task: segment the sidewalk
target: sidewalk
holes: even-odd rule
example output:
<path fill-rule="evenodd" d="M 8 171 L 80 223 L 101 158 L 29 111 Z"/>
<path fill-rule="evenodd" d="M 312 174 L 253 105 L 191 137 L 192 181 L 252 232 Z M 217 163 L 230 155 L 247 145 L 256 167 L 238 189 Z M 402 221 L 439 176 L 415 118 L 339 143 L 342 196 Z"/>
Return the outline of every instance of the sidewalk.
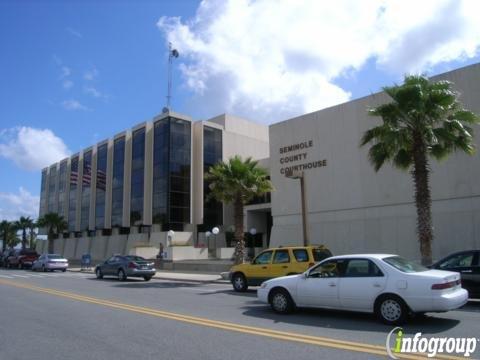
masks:
<path fill-rule="evenodd" d="M 214 283 L 227 284 L 230 282 L 222 278 L 221 274 L 207 273 L 189 273 L 172 271 L 158 270 L 157 269 L 154 279 L 176 281 L 185 281 L 203 283 Z M 80 267 L 72 267 L 67 270 L 73 272 L 94 273 L 94 268 L 90 268 L 89 270 L 84 270 L 82 271 Z"/>

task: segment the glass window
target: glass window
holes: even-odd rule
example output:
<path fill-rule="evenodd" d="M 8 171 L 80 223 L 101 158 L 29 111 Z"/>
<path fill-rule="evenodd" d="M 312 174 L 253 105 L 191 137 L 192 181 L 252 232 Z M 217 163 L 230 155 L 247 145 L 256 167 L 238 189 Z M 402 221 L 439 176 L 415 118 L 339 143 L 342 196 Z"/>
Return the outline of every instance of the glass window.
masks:
<path fill-rule="evenodd" d="M 443 269 L 445 268 L 466 267 L 471 267 L 473 261 L 474 253 L 472 252 L 473 253 L 468 253 L 460 254 L 452 256 L 444 261 L 445 262 L 440 263 L 439 267 Z"/>
<path fill-rule="evenodd" d="M 295 249 L 294 248 L 293 253 L 297 262 L 309 262 L 307 250 L 305 249 Z"/>
<path fill-rule="evenodd" d="M 319 262 L 327 258 L 332 256 L 332 254 L 328 249 L 314 248 L 312 249 L 313 257 L 315 262 Z"/>
<path fill-rule="evenodd" d="M 114 141 L 113 158 L 113 165 L 112 192 L 112 204 L 111 223 L 112 227 L 117 226 L 122 226 L 123 208 L 123 195 L 124 173 L 125 140 L 125 137 L 120 137 Z"/>
<path fill-rule="evenodd" d="M 408 273 L 412 273 L 426 271 L 429 269 L 425 267 L 405 259 L 398 256 L 391 256 L 393 257 L 389 257 L 382 259 L 383 261 L 396 269 L 402 272 Z"/>
<path fill-rule="evenodd" d="M 369 277 L 370 274 L 369 269 L 369 261 L 366 259 L 350 259 L 347 264 L 344 276 L 347 277 Z"/>
<path fill-rule="evenodd" d="M 255 258 L 253 263 L 256 264 L 270 264 L 273 252 L 274 251 L 265 251 L 260 254 Z"/>
<path fill-rule="evenodd" d="M 341 273 L 340 269 L 343 264 L 341 261 L 336 260 L 332 260 L 330 261 L 326 261 L 313 268 L 309 273 L 309 277 L 320 278 L 338 277 Z"/>
<path fill-rule="evenodd" d="M 222 161 L 222 130 L 204 126 L 203 134 L 204 138 L 203 151 L 204 173 L 207 173 L 212 166 Z M 208 181 L 204 181 L 204 225 L 207 227 L 211 227 L 223 224 L 223 206 L 222 202 L 217 201 L 214 199 L 207 200 L 211 192 Z"/>
<path fill-rule="evenodd" d="M 81 221 L 80 230 L 89 230 L 90 197 L 91 191 L 92 169 L 92 151 L 89 151 L 84 154 L 83 165 L 82 185 L 81 206 Z"/>
<path fill-rule="evenodd" d="M 68 231 L 75 231 L 76 219 L 76 214 L 77 202 L 76 195 L 78 183 L 78 175 L 79 157 L 77 156 L 71 159 L 70 172 L 70 180 L 69 178 L 70 186 L 69 197 L 68 202 L 69 200 L 68 221 Z"/>
<path fill-rule="evenodd" d="M 288 251 L 289 250 L 276 250 L 275 253 L 273 263 L 277 264 L 280 263 L 289 263 L 290 261 L 290 257 Z"/>
<path fill-rule="evenodd" d="M 108 148 L 108 144 L 103 144 L 98 147 L 97 152 L 97 161 L 96 178 L 95 215 L 95 229 L 103 229 L 105 220 L 105 197 L 107 178 L 107 164 Z"/>

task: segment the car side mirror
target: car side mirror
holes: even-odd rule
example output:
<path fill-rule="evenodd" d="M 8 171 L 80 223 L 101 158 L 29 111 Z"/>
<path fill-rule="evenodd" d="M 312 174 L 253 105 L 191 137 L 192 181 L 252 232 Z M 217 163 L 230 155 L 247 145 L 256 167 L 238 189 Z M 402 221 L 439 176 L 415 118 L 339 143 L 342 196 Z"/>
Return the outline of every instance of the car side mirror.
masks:
<path fill-rule="evenodd" d="M 309 275 L 308 271 L 307 271 L 303 273 L 303 277 L 306 279 L 307 279 Z"/>

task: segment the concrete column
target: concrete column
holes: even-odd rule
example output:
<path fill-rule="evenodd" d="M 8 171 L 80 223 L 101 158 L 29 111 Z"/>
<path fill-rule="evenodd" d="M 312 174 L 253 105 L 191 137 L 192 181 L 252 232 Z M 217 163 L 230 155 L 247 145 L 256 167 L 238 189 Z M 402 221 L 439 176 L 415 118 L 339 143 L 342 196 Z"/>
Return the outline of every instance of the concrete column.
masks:
<path fill-rule="evenodd" d="M 148 225 L 152 225 L 152 213 L 153 191 L 153 153 L 154 131 L 153 125 L 151 122 L 147 122 L 145 128 L 145 147 L 144 170 L 144 191 L 143 214 L 143 224 Z"/>
<path fill-rule="evenodd" d="M 90 201 L 89 210 L 89 230 L 95 230 L 95 223 L 96 211 L 95 207 L 96 193 L 96 184 L 97 170 L 96 172 L 97 166 L 97 145 L 93 145 L 92 154 L 91 177 Z"/>
<path fill-rule="evenodd" d="M 105 206 L 105 229 L 111 229 L 112 200 L 112 185 L 113 163 L 113 139 L 109 139 L 107 149 L 107 160 L 106 179 L 106 183 Z"/>
<path fill-rule="evenodd" d="M 192 223 L 195 225 L 203 223 L 203 192 L 203 182 L 203 122 L 198 122 L 192 123 L 192 158 L 191 160 L 193 169 L 191 178 L 192 180 L 191 196 L 192 202 Z"/>
<path fill-rule="evenodd" d="M 130 227 L 130 217 L 131 183 L 132 154 L 132 130 L 127 130 L 125 138 L 125 148 L 124 171 L 124 176 L 123 199 L 123 212 L 122 227 Z"/>

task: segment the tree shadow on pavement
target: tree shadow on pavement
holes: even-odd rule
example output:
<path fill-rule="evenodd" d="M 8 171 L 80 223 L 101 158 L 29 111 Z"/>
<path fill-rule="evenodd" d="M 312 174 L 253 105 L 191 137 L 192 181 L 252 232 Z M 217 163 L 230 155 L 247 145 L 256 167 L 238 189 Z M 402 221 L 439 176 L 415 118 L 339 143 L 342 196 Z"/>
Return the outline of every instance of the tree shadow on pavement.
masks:
<path fill-rule="evenodd" d="M 386 325 L 379 322 L 373 314 L 351 312 L 345 311 L 321 309 L 297 309 L 295 313 L 287 315 L 282 315 L 274 313 L 268 305 L 262 306 L 247 306 L 243 314 L 247 316 L 272 320 L 276 323 L 281 323 L 315 327 L 320 328 L 326 328 L 346 330 L 377 332 L 387 333 L 392 330 L 392 326 Z M 430 334 L 440 333 L 453 328 L 459 324 L 459 320 L 450 319 L 426 315 L 427 316 L 415 317 L 411 318 L 402 327 L 406 333 L 413 333 L 420 332 Z"/>
<path fill-rule="evenodd" d="M 218 290 L 201 293 L 198 295 L 212 295 L 223 294 L 241 297 L 256 298 L 256 290 L 248 290 L 244 292 L 237 292 L 232 289 L 224 289 L 222 290 Z"/>

